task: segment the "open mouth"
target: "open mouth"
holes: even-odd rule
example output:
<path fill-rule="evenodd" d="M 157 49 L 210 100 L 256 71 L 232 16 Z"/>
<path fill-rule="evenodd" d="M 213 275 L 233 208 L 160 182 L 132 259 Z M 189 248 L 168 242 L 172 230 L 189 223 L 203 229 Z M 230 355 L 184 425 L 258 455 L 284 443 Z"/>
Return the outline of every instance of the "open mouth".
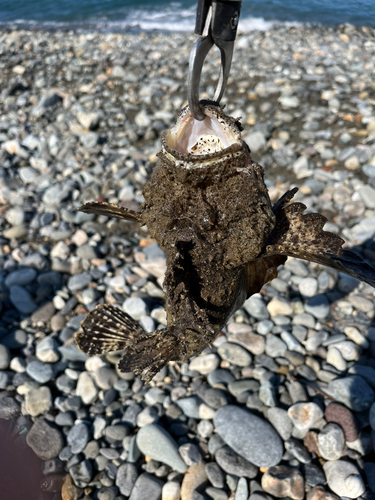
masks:
<path fill-rule="evenodd" d="M 167 146 L 183 154 L 198 155 L 206 155 L 221 151 L 227 148 L 239 140 L 239 133 L 236 134 L 223 120 L 216 117 L 207 115 L 203 121 L 199 121 L 193 118 L 189 111 L 166 135 Z"/>

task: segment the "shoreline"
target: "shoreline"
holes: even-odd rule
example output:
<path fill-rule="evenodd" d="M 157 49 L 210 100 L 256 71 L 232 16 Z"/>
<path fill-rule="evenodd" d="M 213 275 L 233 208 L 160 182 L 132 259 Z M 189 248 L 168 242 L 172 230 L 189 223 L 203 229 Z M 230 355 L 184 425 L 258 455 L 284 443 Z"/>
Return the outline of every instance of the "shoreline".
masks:
<path fill-rule="evenodd" d="M 45 21 L 42 23 L 35 21 L 20 21 L 0 23 L 0 32 L 6 32 L 13 31 L 63 33 L 69 32 L 79 34 L 99 34 L 107 35 L 111 34 L 132 35 L 138 35 L 142 33 L 146 35 L 161 34 L 175 34 L 194 35 L 194 24 L 192 21 L 190 29 L 187 25 L 183 30 L 163 27 L 146 27 L 132 23 L 121 26 L 121 22 L 101 21 L 102 26 L 96 23 L 62 22 Z M 366 25 L 347 23 L 328 23 L 293 21 L 266 20 L 262 18 L 246 18 L 240 20 L 249 25 L 249 28 L 245 29 L 239 26 L 238 33 L 239 37 L 248 35 L 252 32 L 265 32 L 271 30 L 275 30 L 293 28 L 297 28 L 311 30 L 317 29 L 338 31 L 346 28 L 359 30 L 363 30 L 375 33 L 375 25 Z"/>

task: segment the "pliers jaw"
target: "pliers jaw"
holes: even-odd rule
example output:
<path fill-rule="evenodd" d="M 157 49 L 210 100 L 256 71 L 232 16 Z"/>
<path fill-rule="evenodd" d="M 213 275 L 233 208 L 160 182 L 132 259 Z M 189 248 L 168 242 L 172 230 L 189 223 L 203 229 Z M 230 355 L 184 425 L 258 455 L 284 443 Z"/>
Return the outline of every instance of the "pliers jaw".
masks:
<path fill-rule="evenodd" d="M 188 85 L 188 96 L 189 106 L 193 117 L 201 122 L 206 117 L 201 109 L 199 102 L 199 85 L 203 66 L 206 56 L 214 44 L 219 48 L 221 56 L 221 64 L 220 73 L 213 101 L 219 103 L 224 93 L 230 70 L 241 5 L 242 0 L 199 0 L 198 5 L 195 32 L 201 36 L 194 45 L 190 55 Z"/>

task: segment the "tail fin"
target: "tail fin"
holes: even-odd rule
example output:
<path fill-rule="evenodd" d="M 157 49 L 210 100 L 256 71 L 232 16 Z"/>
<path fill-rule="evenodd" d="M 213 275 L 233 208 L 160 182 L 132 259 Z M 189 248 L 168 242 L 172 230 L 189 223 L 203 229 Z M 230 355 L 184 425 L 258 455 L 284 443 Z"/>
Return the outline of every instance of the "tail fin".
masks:
<path fill-rule="evenodd" d="M 89 355 L 103 354 L 111 351 L 124 350 L 125 352 L 119 363 L 119 369 L 123 372 L 132 371 L 148 382 L 161 370 L 166 363 L 177 355 L 178 342 L 171 327 L 148 334 L 129 316 L 120 309 L 110 305 L 99 305 L 95 310 L 91 311 L 81 325 L 74 337 L 79 349 Z"/>

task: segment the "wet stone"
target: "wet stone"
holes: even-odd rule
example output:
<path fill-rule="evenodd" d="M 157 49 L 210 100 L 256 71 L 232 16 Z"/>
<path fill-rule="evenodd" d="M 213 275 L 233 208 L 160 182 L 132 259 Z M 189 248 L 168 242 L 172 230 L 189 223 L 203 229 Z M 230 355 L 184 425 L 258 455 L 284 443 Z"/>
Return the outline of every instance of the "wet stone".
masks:
<path fill-rule="evenodd" d="M 31 447 L 37 456 L 42 460 L 48 460 L 58 456 L 63 447 L 63 438 L 61 433 L 56 429 L 51 426 L 43 419 L 37 419 L 28 433 L 26 439 L 27 444 Z"/>

